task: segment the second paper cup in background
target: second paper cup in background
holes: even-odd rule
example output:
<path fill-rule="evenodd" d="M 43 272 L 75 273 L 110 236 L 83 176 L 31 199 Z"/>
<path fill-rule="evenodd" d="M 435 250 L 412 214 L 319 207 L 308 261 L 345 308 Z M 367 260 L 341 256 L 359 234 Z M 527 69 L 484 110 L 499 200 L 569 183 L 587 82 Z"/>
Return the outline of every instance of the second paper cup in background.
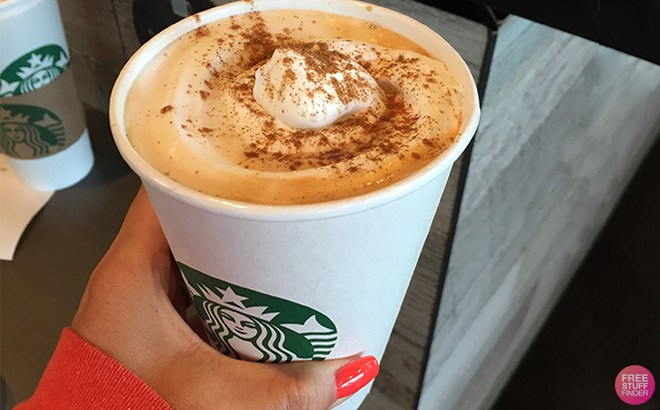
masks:
<path fill-rule="evenodd" d="M 83 112 L 77 96 L 73 74 L 69 67 L 70 57 L 56 0 L 6 0 L 0 3 L 0 96 L 0 152 L 4 154 L 15 173 L 26 185 L 38 190 L 54 190 L 68 187 L 78 182 L 91 170 L 94 161 Z"/>
<path fill-rule="evenodd" d="M 110 106 L 111 127 L 117 145 L 123 157 L 142 179 L 199 312 L 205 322 L 210 342 L 223 353 L 242 359 L 272 362 L 331 359 L 359 354 L 371 354 L 381 359 L 453 164 L 469 143 L 476 129 L 480 113 L 476 88 L 468 68 L 460 57 L 439 35 L 420 23 L 393 11 L 353 1 L 256 1 L 219 7 L 182 21 L 158 35 L 136 53 L 121 73 L 112 94 Z M 254 10 L 281 9 L 305 9 L 312 8 L 378 22 L 414 41 L 446 64 L 462 85 L 466 103 L 462 113 L 463 124 L 454 145 L 421 171 L 402 181 L 375 192 L 343 200 L 318 204 L 290 206 L 268 206 L 234 202 L 203 194 L 178 184 L 158 172 L 140 157 L 128 141 L 124 119 L 124 105 L 130 87 L 151 59 L 183 34 L 211 21 Z M 341 405 L 342 410 L 358 408 L 370 389 L 363 389 Z"/>

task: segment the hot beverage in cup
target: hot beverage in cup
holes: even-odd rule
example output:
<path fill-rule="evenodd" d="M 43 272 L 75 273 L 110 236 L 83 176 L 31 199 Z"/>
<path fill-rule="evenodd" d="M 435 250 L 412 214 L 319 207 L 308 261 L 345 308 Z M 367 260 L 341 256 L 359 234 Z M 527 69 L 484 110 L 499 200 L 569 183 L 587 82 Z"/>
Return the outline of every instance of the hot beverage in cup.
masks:
<path fill-rule="evenodd" d="M 413 19 L 387 9 L 351 0 L 256 0 L 217 7 L 181 21 L 153 38 L 131 58 L 117 80 L 110 102 L 111 129 L 120 153 L 141 179 L 149 195 L 197 310 L 204 321 L 209 342 L 223 353 L 239 359 L 267 362 L 320 360 L 366 354 L 382 356 L 452 166 L 474 135 L 480 114 L 476 86 L 463 60 L 439 35 Z M 365 388 L 341 405 L 341 409 L 357 408 L 369 391 Z"/>

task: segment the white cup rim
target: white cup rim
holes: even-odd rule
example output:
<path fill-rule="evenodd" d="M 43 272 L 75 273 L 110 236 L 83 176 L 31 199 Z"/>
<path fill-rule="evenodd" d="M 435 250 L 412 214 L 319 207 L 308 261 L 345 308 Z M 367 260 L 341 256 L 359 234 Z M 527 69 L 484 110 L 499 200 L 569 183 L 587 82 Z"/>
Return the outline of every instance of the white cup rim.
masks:
<path fill-rule="evenodd" d="M 235 2 L 213 8 L 182 20 L 164 30 L 142 46 L 128 61 L 118 76 L 111 94 L 109 113 L 111 130 L 116 144 L 123 158 L 145 183 L 197 208 L 232 217 L 255 220 L 282 221 L 321 219 L 358 212 L 386 204 L 420 188 L 448 170 L 465 149 L 476 131 L 480 115 L 479 100 L 475 83 L 467 66 L 460 56 L 440 35 L 421 23 L 401 13 L 372 4 L 350 0 L 256 0 Z M 225 199 L 199 192 L 176 182 L 163 175 L 143 159 L 131 145 L 126 135 L 123 114 L 123 103 L 133 82 L 146 63 L 178 37 L 207 23 L 222 18 L 255 10 L 267 10 L 272 9 L 314 9 L 366 19 L 370 16 L 377 17 L 378 22 L 418 43 L 423 39 L 434 45 L 433 49 L 420 45 L 437 57 L 442 59 L 461 83 L 466 85 L 464 89 L 465 104 L 461 128 L 455 142 L 436 159 L 407 178 L 369 193 L 332 201 L 297 205 L 264 205 Z M 405 31 L 411 31 L 415 36 Z"/>

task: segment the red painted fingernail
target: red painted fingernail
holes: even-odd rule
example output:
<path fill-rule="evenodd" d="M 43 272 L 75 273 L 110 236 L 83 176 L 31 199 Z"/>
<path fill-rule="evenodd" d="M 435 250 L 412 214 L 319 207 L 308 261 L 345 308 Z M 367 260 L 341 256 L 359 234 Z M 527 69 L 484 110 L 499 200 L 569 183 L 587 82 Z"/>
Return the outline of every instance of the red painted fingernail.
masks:
<path fill-rule="evenodd" d="M 366 356 L 345 365 L 338 370 L 335 375 L 337 398 L 343 398 L 351 395 L 358 391 L 375 378 L 379 372 L 379 365 L 377 359 L 372 356 Z"/>

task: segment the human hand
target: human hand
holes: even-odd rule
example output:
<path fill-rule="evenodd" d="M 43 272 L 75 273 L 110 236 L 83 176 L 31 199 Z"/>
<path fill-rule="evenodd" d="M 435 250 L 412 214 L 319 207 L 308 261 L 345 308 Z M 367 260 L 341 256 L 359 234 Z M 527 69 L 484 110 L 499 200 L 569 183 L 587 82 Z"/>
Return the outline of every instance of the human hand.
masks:
<path fill-rule="evenodd" d="M 157 218 L 144 190 L 140 189 L 114 242 L 92 274 L 71 327 L 79 335 L 118 361 L 151 387 L 176 409 L 204 409 L 208 408 L 241 409 L 326 409 L 363 387 L 378 374 L 378 363 L 374 357 L 355 358 L 282 364 L 266 364 L 241 361 L 224 356 L 212 348 L 195 333 L 182 317 L 186 307 L 185 289 Z"/>

